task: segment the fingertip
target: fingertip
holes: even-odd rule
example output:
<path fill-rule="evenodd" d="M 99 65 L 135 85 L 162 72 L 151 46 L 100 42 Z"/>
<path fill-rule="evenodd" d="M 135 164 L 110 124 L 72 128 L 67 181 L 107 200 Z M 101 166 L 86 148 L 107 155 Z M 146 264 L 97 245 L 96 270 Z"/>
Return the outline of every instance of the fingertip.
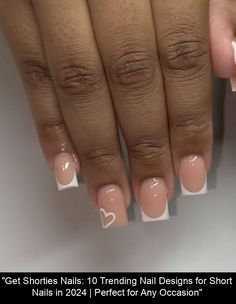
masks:
<path fill-rule="evenodd" d="M 225 10 L 219 6 L 211 6 L 210 25 L 210 39 L 211 47 L 212 61 L 213 69 L 216 75 L 223 78 L 230 78 L 236 75 L 236 69 L 234 51 L 232 43 L 234 40 L 234 26 L 226 10 Z"/>
<path fill-rule="evenodd" d="M 225 31 L 221 34 L 219 33 L 218 37 L 212 37 L 211 40 L 211 49 L 212 59 L 213 69 L 216 75 L 223 78 L 229 78 L 233 77 L 236 73 L 236 68 L 234 60 L 234 54 L 232 44 L 233 38 L 233 34 L 230 34 Z"/>

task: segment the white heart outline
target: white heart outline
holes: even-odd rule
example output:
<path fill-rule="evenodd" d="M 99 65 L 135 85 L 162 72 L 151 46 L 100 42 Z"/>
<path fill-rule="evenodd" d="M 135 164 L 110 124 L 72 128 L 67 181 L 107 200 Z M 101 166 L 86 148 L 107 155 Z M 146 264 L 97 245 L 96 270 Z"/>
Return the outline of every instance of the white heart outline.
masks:
<path fill-rule="evenodd" d="M 100 208 L 100 214 L 103 228 L 107 228 L 111 226 L 115 221 L 116 220 L 116 216 L 115 213 L 111 212 L 106 212 L 106 210 L 102 208 Z M 104 215 L 104 219 L 105 219 L 110 216 L 112 217 L 111 221 L 106 224 L 104 224 L 103 217 Z"/>

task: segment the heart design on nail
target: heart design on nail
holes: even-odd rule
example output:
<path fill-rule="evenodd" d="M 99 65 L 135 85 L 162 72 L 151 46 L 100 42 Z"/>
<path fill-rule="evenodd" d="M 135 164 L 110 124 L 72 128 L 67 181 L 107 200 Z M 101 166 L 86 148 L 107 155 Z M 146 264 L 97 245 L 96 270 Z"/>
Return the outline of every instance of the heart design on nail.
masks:
<path fill-rule="evenodd" d="M 106 212 L 105 209 L 101 208 L 100 209 L 100 214 L 103 228 L 107 228 L 111 226 L 114 222 L 116 219 L 116 215 L 112 212 Z"/>

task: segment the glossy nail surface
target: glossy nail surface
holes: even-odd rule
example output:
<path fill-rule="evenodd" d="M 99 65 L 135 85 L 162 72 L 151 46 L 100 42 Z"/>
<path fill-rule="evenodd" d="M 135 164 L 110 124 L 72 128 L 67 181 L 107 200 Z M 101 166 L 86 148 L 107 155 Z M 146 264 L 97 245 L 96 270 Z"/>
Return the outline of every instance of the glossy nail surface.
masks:
<path fill-rule="evenodd" d="M 234 78 L 233 76 L 230 80 L 231 86 L 232 91 L 235 92 L 236 90 L 236 76 Z M 236 64 L 236 41 L 232 41 L 233 55 L 234 60 L 234 64 Z"/>
<path fill-rule="evenodd" d="M 192 155 L 183 158 L 180 163 L 179 170 L 179 177 L 181 186 L 182 194 L 185 195 L 192 195 L 205 194 L 207 191 L 207 174 L 206 170 L 205 163 L 202 157 L 197 155 Z"/>
<path fill-rule="evenodd" d="M 68 153 L 63 152 L 56 155 L 54 159 L 54 172 L 57 184 L 58 190 L 62 190 L 74 187 L 78 187 L 78 183 L 77 179 L 76 174 L 75 164 L 73 156 Z"/>
<path fill-rule="evenodd" d="M 109 185 L 102 187 L 98 192 L 97 201 L 98 199 L 98 206 L 100 214 L 102 226 L 104 228 L 111 228 L 115 227 L 124 226 L 128 224 L 127 211 L 126 211 L 124 195 L 120 187 L 116 185 Z"/>
<path fill-rule="evenodd" d="M 236 90 L 236 77 L 232 77 L 230 80 L 231 88 L 234 93 Z"/>
<path fill-rule="evenodd" d="M 164 180 L 160 178 L 151 178 L 144 181 L 141 186 L 140 193 L 140 206 L 142 218 L 143 222 L 156 221 L 165 220 L 169 219 L 168 205 L 167 196 L 167 189 Z"/>
<path fill-rule="evenodd" d="M 234 58 L 234 62 L 236 65 L 236 41 L 232 41 L 233 52 Z"/>

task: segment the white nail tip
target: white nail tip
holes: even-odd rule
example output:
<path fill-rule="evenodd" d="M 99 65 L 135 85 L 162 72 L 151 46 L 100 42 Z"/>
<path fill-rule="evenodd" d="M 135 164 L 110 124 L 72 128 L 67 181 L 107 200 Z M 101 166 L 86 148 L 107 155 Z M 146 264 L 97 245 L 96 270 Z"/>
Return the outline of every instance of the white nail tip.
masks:
<path fill-rule="evenodd" d="M 64 185 L 60 183 L 56 180 L 57 184 L 57 187 L 59 191 L 60 191 L 71 188 L 78 187 L 78 183 L 76 173 L 75 171 L 74 174 L 73 178 L 69 184 Z"/>
<path fill-rule="evenodd" d="M 232 41 L 232 45 L 234 53 L 234 62 L 236 65 L 236 41 Z"/>
<path fill-rule="evenodd" d="M 232 92 L 235 92 L 236 90 L 236 77 L 232 78 L 230 80 Z"/>
<path fill-rule="evenodd" d="M 203 187 L 200 191 L 196 192 L 191 192 L 186 189 L 182 183 L 183 182 L 180 182 L 182 195 L 184 196 L 197 195 L 206 194 L 207 192 L 207 180 L 206 178 L 205 183 Z"/>
<path fill-rule="evenodd" d="M 157 221 L 168 220 L 169 218 L 169 214 L 168 203 L 167 201 L 166 206 L 164 213 L 160 216 L 156 218 L 152 218 L 148 216 L 143 212 L 142 208 L 140 208 L 141 212 L 142 220 L 144 222 L 152 222 Z"/>

